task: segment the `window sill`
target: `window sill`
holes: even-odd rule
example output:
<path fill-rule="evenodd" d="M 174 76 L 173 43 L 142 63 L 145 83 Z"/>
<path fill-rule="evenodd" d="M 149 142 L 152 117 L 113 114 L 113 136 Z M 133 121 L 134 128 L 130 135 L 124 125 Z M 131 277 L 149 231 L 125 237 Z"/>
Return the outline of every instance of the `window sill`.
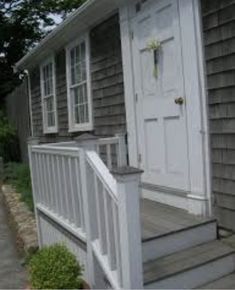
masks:
<path fill-rule="evenodd" d="M 93 125 L 89 124 L 85 124 L 87 125 L 83 125 L 70 127 L 68 132 L 70 133 L 81 132 L 88 131 L 92 131 L 93 129 Z"/>
<path fill-rule="evenodd" d="M 53 128 L 49 129 L 44 129 L 43 132 L 45 134 L 54 134 L 58 133 L 58 129 L 56 128 Z"/>

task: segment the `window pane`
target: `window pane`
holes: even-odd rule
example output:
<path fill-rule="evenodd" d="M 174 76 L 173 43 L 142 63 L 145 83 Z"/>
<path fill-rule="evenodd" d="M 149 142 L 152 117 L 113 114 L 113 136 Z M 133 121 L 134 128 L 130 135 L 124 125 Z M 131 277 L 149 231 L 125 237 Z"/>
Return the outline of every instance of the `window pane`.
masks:
<path fill-rule="evenodd" d="M 78 87 L 71 89 L 71 95 L 73 103 L 73 105 L 76 105 L 81 104 L 82 98 L 82 91 L 81 87 Z"/>
<path fill-rule="evenodd" d="M 48 118 L 48 127 L 54 127 L 55 125 L 55 116 L 54 112 L 50 112 L 47 114 Z"/>
<path fill-rule="evenodd" d="M 81 60 L 83 60 L 84 62 L 86 55 L 86 51 L 85 42 L 83 42 L 80 44 L 81 52 Z"/>
<path fill-rule="evenodd" d="M 86 63 L 84 60 L 81 64 L 81 80 L 84 81 L 87 79 L 86 72 Z"/>
<path fill-rule="evenodd" d="M 89 121 L 88 95 L 87 94 L 87 70 L 86 49 L 86 45 L 85 40 L 70 50 L 70 83 L 72 87 L 70 88 L 71 98 L 71 102 L 73 118 L 75 124 L 79 124 L 88 123 Z"/>
<path fill-rule="evenodd" d="M 46 108 L 47 112 L 53 111 L 54 109 L 53 97 L 52 96 L 50 97 L 46 100 L 46 105 L 47 103 Z"/>
<path fill-rule="evenodd" d="M 80 124 L 89 122 L 88 107 L 87 90 L 87 86 L 88 85 L 84 84 L 78 87 L 74 88 L 71 89 L 71 91 L 72 103 L 74 115 L 74 121 L 76 124 Z"/>
<path fill-rule="evenodd" d="M 53 93 L 53 70 L 52 63 L 50 63 L 44 66 L 42 71 L 43 73 L 43 80 L 44 92 L 44 96 L 47 96 Z"/>
<path fill-rule="evenodd" d="M 80 124 L 81 123 L 80 118 L 79 106 L 75 106 L 77 107 L 74 107 L 74 120 L 75 124 Z"/>
<path fill-rule="evenodd" d="M 85 106 L 85 120 L 84 120 L 87 124 L 89 121 L 89 117 L 88 106 L 88 102 Z"/>
<path fill-rule="evenodd" d="M 71 49 L 70 54 L 70 63 L 71 67 L 74 66 L 75 60 L 75 49 Z"/>
<path fill-rule="evenodd" d="M 85 42 L 82 42 L 82 43 L 78 45 L 70 50 L 70 63 L 71 81 L 70 79 L 71 85 L 73 85 L 78 84 L 86 80 L 86 51 Z"/>

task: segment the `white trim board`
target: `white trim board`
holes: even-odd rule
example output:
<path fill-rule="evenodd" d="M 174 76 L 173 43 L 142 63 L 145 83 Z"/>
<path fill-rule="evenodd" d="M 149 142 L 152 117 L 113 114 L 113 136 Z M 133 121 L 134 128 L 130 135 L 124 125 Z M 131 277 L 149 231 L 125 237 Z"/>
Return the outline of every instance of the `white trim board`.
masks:
<path fill-rule="evenodd" d="M 89 31 L 84 32 L 86 33 L 81 34 L 81 36 L 68 44 L 65 49 L 66 49 L 66 77 L 67 95 L 68 107 L 69 127 L 69 131 L 70 133 L 75 132 L 85 131 L 89 131 L 93 130 L 93 116 L 92 101 L 91 82 L 91 78 L 90 57 L 90 48 Z M 88 107 L 89 123 L 77 124 L 73 121 L 72 106 L 70 88 L 70 55 L 70 50 L 82 43 L 83 42 L 84 42 L 86 47 L 85 49 L 86 53 L 86 74 L 87 80 L 86 78 L 87 89 Z"/>
<path fill-rule="evenodd" d="M 186 107 L 188 132 L 189 154 L 190 194 L 199 199 L 203 206 L 200 205 L 201 210 L 195 209 L 195 215 L 199 212 L 204 215 L 211 212 L 211 185 L 209 151 L 209 144 L 206 95 L 205 78 L 203 62 L 202 32 L 201 23 L 200 4 L 198 0 L 177 0 L 179 4 L 179 9 L 181 33 L 183 60 L 183 67 L 185 78 L 185 90 L 187 98 L 187 105 Z M 122 46 L 123 69 L 124 77 L 125 101 L 127 116 L 128 147 L 130 162 L 131 166 L 139 167 L 138 159 L 137 136 L 138 132 L 136 124 L 135 104 L 134 77 L 132 54 L 132 39 L 131 20 L 132 16 L 131 9 L 134 5 L 134 1 L 128 0 L 125 5 L 120 6 L 120 22 Z M 185 208 L 185 204 L 179 203 L 170 195 L 173 202 L 171 205 Z M 155 199 L 159 200 L 158 194 L 163 195 L 156 192 Z M 164 200 L 166 203 L 170 202 L 169 198 Z M 153 191 L 149 196 L 154 197 Z M 193 210 L 192 206 L 189 210 Z"/>
<path fill-rule="evenodd" d="M 41 105 L 42 113 L 43 129 L 43 133 L 46 134 L 51 134 L 58 133 L 58 119 L 57 104 L 57 100 L 56 81 L 56 67 L 55 56 L 54 54 L 50 56 L 40 64 L 40 78 L 41 98 Z M 49 127 L 47 122 L 46 124 L 47 119 L 45 115 L 45 105 L 44 107 L 45 96 L 43 80 L 43 67 L 51 63 L 52 65 L 52 79 L 53 95 L 54 111 L 55 125 L 50 127 Z"/>

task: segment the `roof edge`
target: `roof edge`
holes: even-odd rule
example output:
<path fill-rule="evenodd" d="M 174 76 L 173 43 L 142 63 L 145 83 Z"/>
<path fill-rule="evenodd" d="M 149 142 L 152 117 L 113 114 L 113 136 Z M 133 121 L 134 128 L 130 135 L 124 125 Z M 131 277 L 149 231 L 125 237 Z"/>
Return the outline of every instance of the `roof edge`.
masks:
<path fill-rule="evenodd" d="M 40 41 L 38 45 L 37 45 L 14 65 L 14 71 L 19 71 L 24 69 L 26 65 L 30 58 L 31 58 L 35 55 L 44 47 L 46 48 L 48 43 L 61 31 L 70 23 L 80 15 L 88 8 L 93 5 L 96 1 L 97 0 L 88 0 L 73 12 L 60 24 L 54 29 L 44 38 Z"/>

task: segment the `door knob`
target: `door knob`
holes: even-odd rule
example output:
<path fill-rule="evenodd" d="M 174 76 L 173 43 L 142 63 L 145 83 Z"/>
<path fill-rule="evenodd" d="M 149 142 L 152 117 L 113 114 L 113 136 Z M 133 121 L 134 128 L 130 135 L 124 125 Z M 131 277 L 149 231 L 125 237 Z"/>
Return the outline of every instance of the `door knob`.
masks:
<path fill-rule="evenodd" d="M 175 99 L 175 104 L 182 105 L 184 104 L 184 98 L 180 97 L 179 97 Z"/>

